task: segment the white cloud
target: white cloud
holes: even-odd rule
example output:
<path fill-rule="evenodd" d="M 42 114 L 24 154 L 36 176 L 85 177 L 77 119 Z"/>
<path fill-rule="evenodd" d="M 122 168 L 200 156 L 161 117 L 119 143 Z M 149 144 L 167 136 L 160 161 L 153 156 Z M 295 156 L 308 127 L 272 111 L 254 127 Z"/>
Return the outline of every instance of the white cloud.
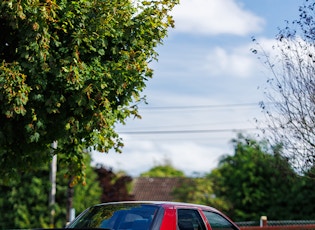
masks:
<path fill-rule="evenodd" d="M 123 170 L 129 175 L 135 177 L 157 165 L 164 164 L 165 160 L 170 161 L 175 168 L 184 172 L 187 176 L 191 176 L 194 172 L 201 173 L 205 173 L 216 167 L 220 156 L 224 153 L 224 149 L 200 145 L 197 144 L 190 141 L 184 143 L 182 142 L 164 142 L 157 144 L 157 142 L 148 140 L 138 140 L 140 139 L 133 140 L 133 137 L 129 136 L 125 138 L 125 146 L 122 154 L 114 153 L 105 154 L 97 152 L 93 152 L 92 155 L 94 162 L 101 163 L 108 167 L 112 167 L 116 171 Z"/>
<path fill-rule="evenodd" d="M 92 156 L 94 164 L 99 163 L 104 165 L 108 167 L 112 167 L 116 171 L 122 170 L 133 176 L 137 176 L 141 173 L 147 171 L 154 166 L 155 162 L 158 162 L 163 156 L 158 150 L 157 146 L 153 141 L 147 140 L 140 141 L 136 139 L 135 140 L 131 137 L 124 136 L 124 142 L 125 146 L 123 149 L 123 153 L 119 154 L 111 151 L 107 154 L 97 152 L 93 152 Z"/>
<path fill-rule="evenodd" d="M 209 50 L 203 62 L 203 69 L 207 72 L 212 76 L 224 76 L 244 78 L 253 77 L 257 77 L 257 73 L 258 74 L 263 71 L 266 71 L 264 62 L 267 56 L 268 56 L 272 62 L 279 54 L 279 50 L 272 48 L 276 46 L 277 40 L 261 37 L 257 39 L 257 43 L 252 42 L 247 44 L 233 47 L 227 46 L 217 46 Z M 256 55 L 253 54 L 252 50 L 256 50 Z"/>
<path fill-rule="evenodd" d="M 220 157 L 224 154 L 224 149 L 217 149 L 213 147 L 205 146 L 192 142 L 186 142 L 179 145 L 169 144 L 163 146 L 168 150 L 170 158 L 173 163 L 174 167 L 183 171 L 187 174 L 191 175 L 195 172 L 202 173 L 209 172 L 218 165 L 218 161 Z"/>
<path fill-rule="evenodd" d="M 244 35 L 254 32 L 261 31 L 265 21 L 244 8 L 234 0 L 182 0 L 180 4 L 176 6 L 173 12 L 175 23 L 175 31 L 179 32 L 204 34 L 209 35 L 227 34 Z"/>
<path fill-rule="evenodd" d="M 227 75 L 233 77 L 250 77 L 254 73 L 257 66 L 257 62 L 256 58 L 250 51 L 248 46 L 243 46 L 231 50 L 227 50 L 227 48 L 220 47 L 216 47 L 210 52 L 208 54 L 205 61 L 206 62 L 204 68 L 208 71 L 210 75 L 216 75 L 214 76 L 223 75 Z"/>

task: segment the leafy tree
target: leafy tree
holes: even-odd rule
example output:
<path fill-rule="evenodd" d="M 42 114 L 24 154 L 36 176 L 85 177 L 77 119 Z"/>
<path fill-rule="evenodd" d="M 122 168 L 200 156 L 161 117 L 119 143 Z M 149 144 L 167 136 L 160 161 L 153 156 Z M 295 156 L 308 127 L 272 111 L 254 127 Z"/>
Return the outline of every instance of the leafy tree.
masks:
<path fill-rule="evenodd" d="M 144 88 L 148 79 L 152 77 L 153 73 L 147 63 L 157 58 L 156 47 L 167 34 L 167 29 L 174 24 L 169 12 L 177 4 L 179 0 L 140 1 L 118 0 L 109 1 L 105 0 L 90 0 L 26 1 L 8 0 L 0 2 L 0 155 L 1 179 L 9 181 L 14 175 L 17 179 L 22 171 L 27 171 L 50 161 L 51 157 L 49 146 L 54 141 L 58 141 L 58 154 L 62 154 L 70 175 L 76 176 L 75 180 L 81 180 L 83 176 L 83 151 L 91 147 L 104 153 L 113 148 L 119 152 L 123 143 L 114 129 L 117 122 L 124 123 L 125 119 L 132 115 L 139 117 L 136 104 L 140 99 L 140 94 Z"/>
<path fill-rule="evenodd" d="M 181 184 L 173 189 L 172 194 L 173 198 L 174 196 L 175 201 L 193 203 L 208 205 L 222 209 L 227 205 L 220 199 L 216 198 L 213 192 L 212 186 L 212 182 L 208 179 L 199 175 L 196 177 L 190 178 L 192 177 L 186 177 L 184 173 L 178 169 L 174 168 L 169 160 L 165 160 L 164 164 L 158 165 L 152 168 L 148 171 L 141 174 L 140 177 L 175 177 L 179 178 L 180 182 L 178 183 Z"/>
<path fill-rule="evenodd" d="M 108 169 L 102 165 L 98 165 L 96 169 L 95 170 L 98 176 L 98 180 L 101 188 L 102 188 L 101 203 L 107 202 L 120 201 L 128 200 L 132 200 L 134 199 L 132 195 L 130 195 L 130 190 L 132 179 L 132 178 L 124 173 L 120 173 L 116 174 L 111 170 L 113 169 Z"/>
<path fill-rule="evenodd" d="M 172 194 L 175 198 L 175 201 L 185 202 L 192 203 L 207 205 L 214 207 L 221 210 L 228 210 L 227 203 L 223 200 L 215 196 L 213 189 L 212 181 L 209 179 L 205 177 L 199 177 L 197 178 L 182 178 L 181 182 L 179 187 L 175 188 Z"/>
<path fill-rule="evenodd" d="M 271 154 L 265 142 L 258 142 L 252 139 L 239 135 L 237 139 L 233 140 L 235 151 L 234 155 L 227 155 L 222 158 L 217 168 L 212 171 L 207 177 L 212 181 L 213 185 L 214 194 L 228 203 L 229 210 L 225 210 L 232 219 L 239 221 L 258 220 L 263 215 L 267 215 L 269 219 L 284 219 L 292 217 L 288 207 L 291 203 L 287 196 L 291 194 L 295 173 L 285 158 L 282 157 L 278 154 L 277 149 L 273 149 Z"/>
<path fill-rule="evenodd" d="M 182 171 L 175 168 L 174 168 L 170 162 L 165 162 L 165 164 L 163 165 L 159 165 L 155 166 L 148 171 L 140 174 L 141 177 L 184 177 L 184 173 Z"/>
<path fill-rule="evenodd" d="M 306 0 L 303 5 L 299 8 L 299 19 L 287 23 L 286 28 L 279 30 L 277 37 L 277 43 L 274 47 L 276 55 L 272 56 L 266 52 L 262 47 L 253 50 L 255 54 L 261 51 L 267 65 L 271 71 L 271 75 L 268 81 L 268 85 L 266 89 L 266 98 L 262 105 L 268 119 L 268 128 L 264 130 L 269 136 L 270 141 L 283 144 L 283 155 L 287 157 L 295 168 L 301 172 L 305 171 L 314 166 L 315 160 L 315 154 L 314 150 L 315 142 L 315 128 L 314 124 L 315 116 L 315 102 L 314 98 L 315 84 L 314 78 L 315 70 L 315 42 L 314 44 L 315 36 L 314 32 L 315 22 L 314 14 L 315 0 Z"/>
<path fill-rule="evenodd" d="M 20 229 L 43 228 L 48 228 L 52 227 L 61 228 L 65 226 L 66 222 L 66 206 L 68 182 L 69 180 L 65 176 L 65 170 L 58 170 L 57 175 L 56 204 L 52 207 L 48 207 L 49 192 L 51 185 L 49 181 L 49 168 L 48 167 L 43 167 L 35 173 L 20 173 L 21 182 L 11 181 L 10 185 L 6 184 L 0 184 L 0 229 Z M 96 174 L 90 166 L 90 157 L 86 153 L 84 156 L 84 161 L 87 165 L 86 174 L 86 179 L 87 185 L 77 184 L 74 189 L 73 206 L 78 214 L 88 206 L 100 202 L 101 189 L 100 189 Z M 55 209 L 54 223 L 51 223 L 50 212 L 50 208 Z M 61 160 L 59 158 L 58 165 L 60 165 Z"/>
<path fill-rule="evenodd" d="M 21 174 L 21 184 L 14 181 L 11 182 L 10 186 L 6 185 L 0 185 L 0 213 L 1 211 L 0 220 L 0 229 L 25 229 L 41 227 L 45 228 L 49 228 L 49 217 L 50 215 L 48 207 L 49 181 L 49 171 L 47 169 L 38 170 L 36 174 L 37 175 Z"/>
<path fill-rule="evenodd" d="M 295 181 L 294 179 L 294 184 L 289 192 L 288 197 L 289 195 L 288 200 L 290 200 L 290 204 L 289 211 L 291 214 L 291 218 L 289 219 L 302 220 L 311 220 L 315 219 L 314 207 L 315 199 L 314 188 L 315 184 L 314 175 L 314 168 L 312 168 L 302 176 L 299 176 Z"/>

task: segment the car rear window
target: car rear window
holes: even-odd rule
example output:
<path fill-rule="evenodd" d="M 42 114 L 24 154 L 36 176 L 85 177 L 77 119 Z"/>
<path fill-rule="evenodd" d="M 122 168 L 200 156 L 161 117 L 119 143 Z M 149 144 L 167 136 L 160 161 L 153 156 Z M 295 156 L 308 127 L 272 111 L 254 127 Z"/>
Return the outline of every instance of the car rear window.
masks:
<path fill-rule="evenodd" d="M 213 230 L 237 230 L 237 228 L 228 220 L 224 217 L 217 213 L 208 211 L 203 211 L 203 212 L 208 220 L 212 229 Z"/>
<path fill-rule="evenodd" d="M 181 230 L 206 230 L 206 227 L 198 210 L 192 209 L 178 209 L 177 212 L 177 221 L 178 229 Z"/>
<path fill-rule="evenodd" d="M 145 230 L 150 228 L 153 219 L 157 212 L 159 207 L 153 205 L 145 204 L 116 204 L 112 205 L 108 204 L 108 205 L 95 206 L 86 211 L 86 212 L 72 223 L 70 224 L 69 228 L 93 228 L 116 229 L 143 229 Z"/>

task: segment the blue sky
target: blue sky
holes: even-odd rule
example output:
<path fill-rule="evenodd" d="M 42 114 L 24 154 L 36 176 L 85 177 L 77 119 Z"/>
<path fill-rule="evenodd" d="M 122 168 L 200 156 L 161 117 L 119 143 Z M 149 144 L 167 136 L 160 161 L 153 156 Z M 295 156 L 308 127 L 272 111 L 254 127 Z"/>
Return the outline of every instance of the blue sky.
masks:
<path fill-rule="evenodd" d="M 164 40 L 164 44 L 158 47 L 159 61 L 152 64 L 154 71 L 154 77 L 148 81 L 147 86 L 143 93 L 147 98 L 148 105 L 140 105 L 140 113 L 143 119 L 130 119 L 125 126 L 118 126 L 117 129 L 125 143 L 122 154 L 111 152 L 107 154 L 93 153 L 94 162 L 101 163 L 116 171 L 123 170 L 128 174 L 135 177 L 155 166 L 163 163 L 167 160 L 176 168 L 183 171 L 188 176 L 198 173 L 210 172 L 216 166 L 221 156 L 227 154 L 233 154 L 233 149 L 230 140 L 235 137 L 239 129 L 245 134 L 253 135 L 257 134 L 255 119 L 264 120 L 258 104 L 263 100 L 263 89 L 269 72 L 249 49 L 256 47 L 251 38 L 255 37 L 267 51 L 271 49 L 278 27 L 283 28 L 286 20 L 291 21 L 298 18 L 298 8 L 304 0 L 182 0 L 172 13 L 175 20 L 175 28 L 169 30 L 169 36 Z"/>

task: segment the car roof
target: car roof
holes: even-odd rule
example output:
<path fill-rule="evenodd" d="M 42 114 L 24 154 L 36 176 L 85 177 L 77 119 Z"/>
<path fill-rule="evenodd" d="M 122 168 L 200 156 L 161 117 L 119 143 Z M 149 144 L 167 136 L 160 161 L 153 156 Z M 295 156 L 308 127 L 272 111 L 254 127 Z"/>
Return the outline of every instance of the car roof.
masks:
<path fill-rule="evenodd" d="M 203 205 L 199 204 L 195 204 L 182 202 L 162 201 L 120 201 L 118 202 L 113 202 L 103 203 L 95 205 L 96 206 L 100 206 L 116 204 L 148 204 L 160 206 L 166 208 L 176 207 L 179 208 L 195 208 L 199 209 L 212 211 L 221 213 L 218 210 L 210 206 Z"/>

